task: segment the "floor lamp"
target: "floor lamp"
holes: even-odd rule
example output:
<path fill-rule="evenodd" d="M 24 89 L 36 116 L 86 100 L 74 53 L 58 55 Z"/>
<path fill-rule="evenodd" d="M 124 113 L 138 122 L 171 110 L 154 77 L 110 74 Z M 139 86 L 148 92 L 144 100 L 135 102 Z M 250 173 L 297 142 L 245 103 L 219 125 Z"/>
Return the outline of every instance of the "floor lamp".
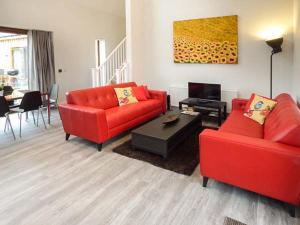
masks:
<path fill-rule="evenodd" d="M 272 92 L 273 86 L 272 88 L 273 82 L 273 55 L 277 53 L 282 52 L 282 46 L 281 48 L 283 41 L 283 37 L 280 38 L 269 40 L 266 41 L 267 45 L 269 45 L 272 49 L 271 55 L 270 58 L 270 97 L 272 100 Z"/>

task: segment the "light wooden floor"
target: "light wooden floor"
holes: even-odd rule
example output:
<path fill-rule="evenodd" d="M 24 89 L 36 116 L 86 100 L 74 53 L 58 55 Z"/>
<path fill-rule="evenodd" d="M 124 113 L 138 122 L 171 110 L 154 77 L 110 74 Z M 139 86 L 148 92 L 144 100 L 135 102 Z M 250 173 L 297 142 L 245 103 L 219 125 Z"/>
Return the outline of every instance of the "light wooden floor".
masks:
<path fill-rule="evenodd" d="M 158 168 L 146 163 L 121 156 L 112 152 L 112 148 L 127 140 L 129 135 L 105 145 L 102 152 L 97 152 L 95 145 L 81 139 L 72 137 L 69 142 L 65 142 L 62 127 L 57 113 L 52 117 L 53 124 L 47 129 L 33 127 L 32 121 L 24 122 L 23 138 L 16 141 L 12 139 L 10 133 L 3 134 L 4 120 L 0 121 L 0 224 L 14 225 L 18 224 L 31 225 L 64 225 L 83 224 L 90 225 L 99 224 L 146 225 L 167 224 L 206 225 L 222 225 L 226 215 L 249 225 L 271 225 L 300 224 L 300 220 L 289 217 L 283 205 L 276 201 L 223 184 L 210 181 L 207 189 L 202 188 L 201 184 L 202 180 L 198 167 L 192 177 L 188 177 Z M 13 125 L 17 134 L 18 126 L 16 114 Z"/>

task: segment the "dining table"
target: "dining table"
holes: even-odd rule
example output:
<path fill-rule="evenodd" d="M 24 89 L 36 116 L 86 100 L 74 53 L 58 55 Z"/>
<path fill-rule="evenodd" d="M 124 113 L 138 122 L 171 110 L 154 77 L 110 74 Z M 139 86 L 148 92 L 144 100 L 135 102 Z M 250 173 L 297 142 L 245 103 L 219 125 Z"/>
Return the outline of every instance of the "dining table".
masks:
<path fill-rule="evenodd" d="M 14 90 L 11 95 L 6 95 L 5 98 L 8 102 L 14 102 L 18 100 L 21 100 L 26 93 L 31 92 L 30 90 Z M 47 104 L 48 124 L 50 124 L 51 109 L 50 104 L 50 97 L 49 93 L 42 93 L 41 91 L 41 96 L 44 96 L 46 98 Z M 14 103 L 9 105 L 10 108 L 14 108 L 19 107 L 20 103 Z"/>

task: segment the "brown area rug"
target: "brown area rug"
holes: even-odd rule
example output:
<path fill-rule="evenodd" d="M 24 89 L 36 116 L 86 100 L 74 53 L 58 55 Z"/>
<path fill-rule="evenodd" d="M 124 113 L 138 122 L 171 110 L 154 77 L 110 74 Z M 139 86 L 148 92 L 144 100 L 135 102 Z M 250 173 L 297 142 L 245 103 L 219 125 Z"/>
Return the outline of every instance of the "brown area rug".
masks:
<path fill-rule="evenodd" d="M 224 221 L 224 225 L 247 225 L 231 218 L 227 217 L 226 217 Z"/>
<path fill-rule="evenodd" d="M 132 150 L 131 141 L 128 141 L 117 147 L 113 149 L 113 152 L 132 158 L 147 162 L 155 166 L 168 170 L 178 173 L 190 176 L 192 175 L 199 162 L 199 151 L 198 136 L 202 129 L 201 129 L 187 139 L 183 142 L 169 154 L 168 158 L 166 159 L 158 155 L 151 153 L 145 152 L 141 150 Z"/>

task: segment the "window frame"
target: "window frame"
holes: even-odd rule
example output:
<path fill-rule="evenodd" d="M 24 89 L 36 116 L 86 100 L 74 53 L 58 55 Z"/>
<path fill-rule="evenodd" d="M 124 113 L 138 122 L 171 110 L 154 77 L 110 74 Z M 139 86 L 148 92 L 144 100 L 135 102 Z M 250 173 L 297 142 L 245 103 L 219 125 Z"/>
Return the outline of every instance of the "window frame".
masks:
<path fill-rule="evenodd" d="M 17 28 L 13 28 L 0 26 L 0 32 L 7 33 L 12 33 L 21 35 L 24 34 L 22 35 L 27 35 L 29 30 Z"/>

